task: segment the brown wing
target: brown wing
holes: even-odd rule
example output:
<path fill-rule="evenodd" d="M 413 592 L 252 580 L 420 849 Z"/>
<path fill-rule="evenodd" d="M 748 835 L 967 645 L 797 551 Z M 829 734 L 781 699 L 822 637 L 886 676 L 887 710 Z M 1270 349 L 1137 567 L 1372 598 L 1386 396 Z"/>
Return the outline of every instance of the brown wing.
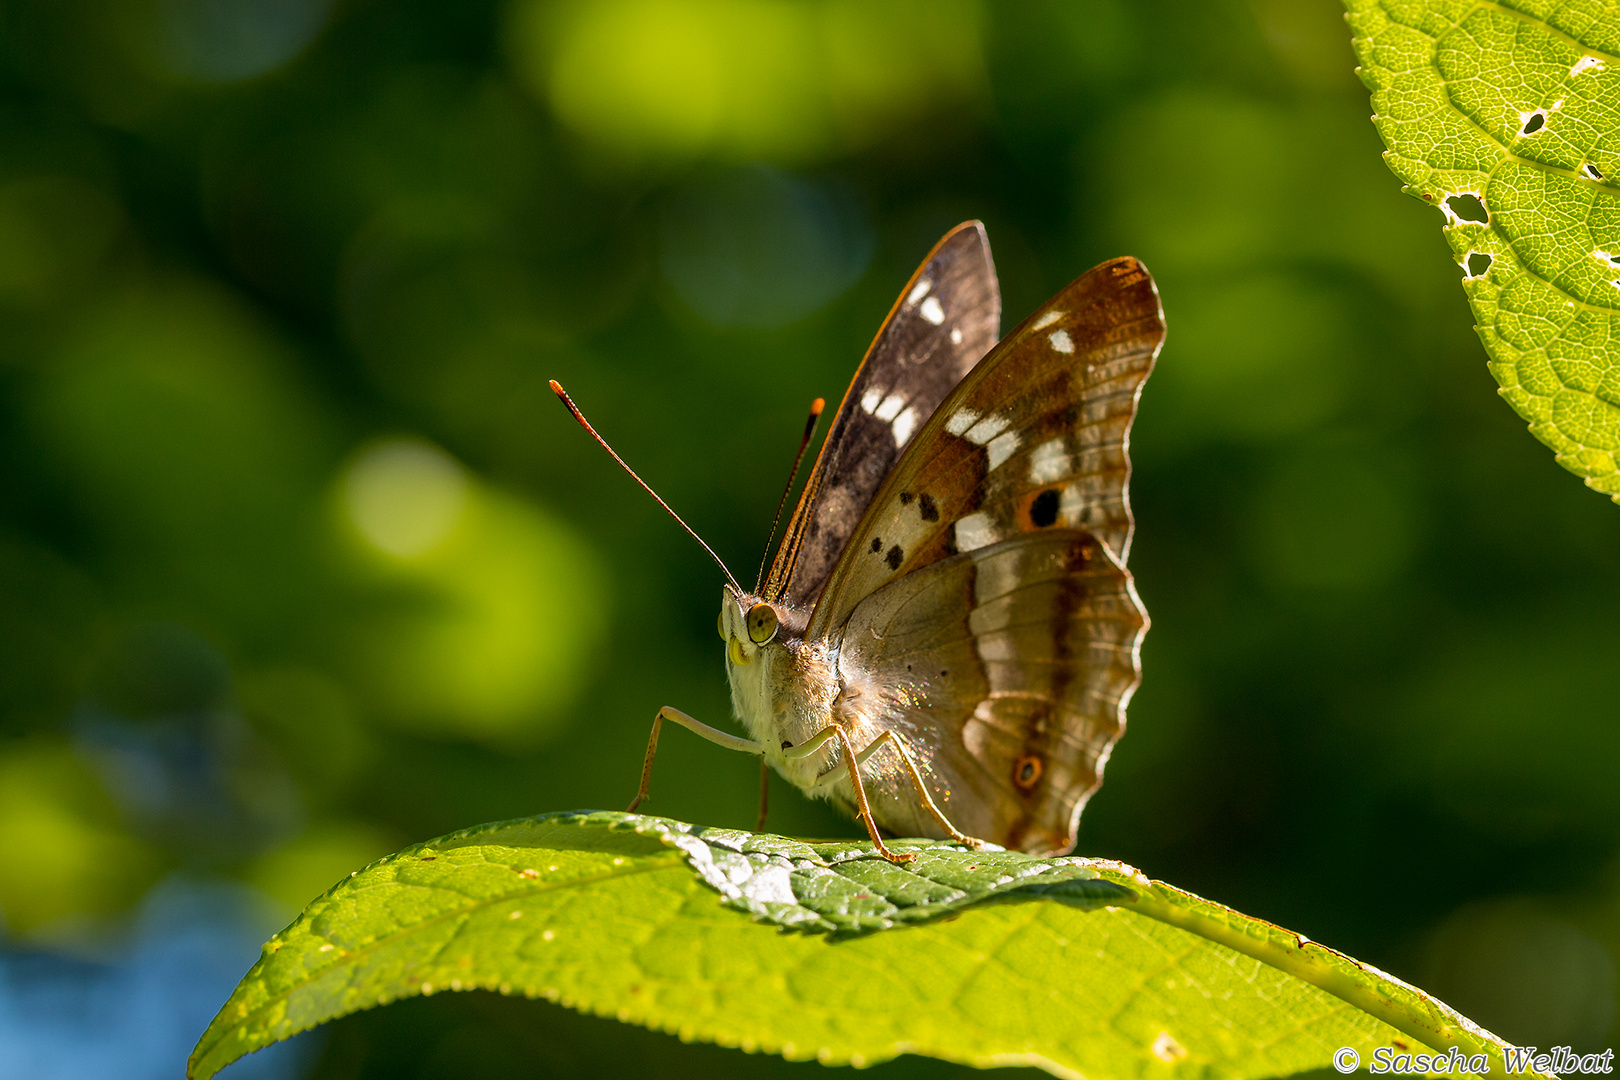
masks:
<path fill-rule="evenodd" d="M 1026 534 L 935 563 L 884 587 L 857 606 L 847 625 L 839 661 L 841 679 L 869 704 L 861 718 L 874 729 L 893 728 L 907 739 L 940 807 L 961 831 L 1008 847 L 1046 854 L 1072 849 L 1081 807 L 1098 784 L 1112 744 L 1123 729 L 1125 706 L 1139 679 L 1138 648 L 1147 620 L 1128 574 L 1097 539 L 1085 531 L 1057 528 Z M 921 806 L 893 754 L 884 752 L 863 769 L 876 820 L 899 835 L 945 835 Z M 857 733 L 862 743 L 877 735 L 871 730 Z"/>
<path fill-rule="evenodd" d="M 802 607 L 816 598 L 872 497 L 904 449 L 951 390 L 994 345 L 999 331 L 1000 303 L 998 283 L 982 224 L 968 221 L 945 236 L 923 262 L 900 295 L 847 390 L 779 548 L 763 591 L 765 599 Z"/>
<path fill-rule="evenodd" d="M 816 603 L 806 634 L 811 639 L 835 636 L 857 604 L 887 584 L 959 552 L 971 552 L 1022 534 L 1054 529 L 1083 529 L 1102 541 L 1123 567 L 1133 526 L 1128 503 L 1128 435 L 1140 390 L 1163 340 L 1164 324 L 1154 280 L 1135 258 L 1119 258 L 1097 266 L 1067 286 L 991 351 L 937 409 L 873 498 Z"/>

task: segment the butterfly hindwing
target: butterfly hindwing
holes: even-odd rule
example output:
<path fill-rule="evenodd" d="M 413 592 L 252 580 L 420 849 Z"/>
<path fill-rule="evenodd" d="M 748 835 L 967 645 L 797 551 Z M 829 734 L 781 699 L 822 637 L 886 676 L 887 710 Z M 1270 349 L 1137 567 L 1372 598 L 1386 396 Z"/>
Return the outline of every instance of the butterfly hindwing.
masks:
<path fill-rule="evenodd" d="M 1164 323 L 1154 282 L 1137 260 L 1123 257 L 1097 266 L 1070 284 L 1008 336 L 970 372 L 911 443 L 871 502 L 828 580 L 809 622 L 809 638 L 832 635 L 858 603 L 886 584 L 941 559 L 1027 533 L 1056 528 L 1083 528 L 1105 543 L 1122 566 L 1127 558 L 1132 525 L 1126 490 L 1129 471 L 1127 440 L 1139 393 L 1164 337 Z"/>
<path fill-rule="evenodd" d="M 1125 706 L 1140 677 L 1136 651 L 1147 621 L 1128 574 L 1096 538 L 1085 531 L 1060 528 L 1022 535 L 932 564 L 881 589 L 857 606 L 847 625 L 839 660 L 841 678 L 867 705 L 851 717 L 864 744 L 887 726 L 905 737 L 939 805 L 959 830 L 1007 847 L 1044 853 L 1069 850 L 1081 806 L 1099 782 L 1110 749 L 1123 727 Z M 891 756 L 868 766 L 868 791 L 879 823 L 901 835 L 942 835 Z"/>
<path fill-rule="evenodd" d="M 875 339 L 841 403 L 772 566 L 764 591 L 765 598 L 800 607 L 819 594 L 849 537 L 886 475 L 939 404 L 995 343 L 999 330 L 1000 296 L 987 239 L 979 222 L 969 222 L 959 226 L 941 240 L 907 285 Z"/>

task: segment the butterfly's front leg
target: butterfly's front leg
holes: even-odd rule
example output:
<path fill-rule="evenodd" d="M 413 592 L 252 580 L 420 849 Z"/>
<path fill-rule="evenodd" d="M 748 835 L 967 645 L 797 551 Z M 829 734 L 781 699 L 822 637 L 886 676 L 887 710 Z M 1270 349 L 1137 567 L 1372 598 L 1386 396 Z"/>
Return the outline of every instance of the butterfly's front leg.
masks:
<path fill-rule="evenodd" d="M 680 725 L 711 742 L 728 749 L 759 755 L 763 755 L 764 747 L 754 741 L 729 734 L 704 724 L 675 708 L 666 706 L 659 710 L 653 722 L 637 795 L 628 808 L 627 812 L 633 812 L 649 797 L 651 771 L 658 744 L 662 723 L 667 720 Z"/>
<path fill-rule="evenodd" d="M 859 765 L 877 744 L 876 739 L 865 753 L 858 757 L 848 733 L 839 725 L 835 724 L 821 730 L 801 745 L 784 751 L 784 757 L 792 760 L 807 757 L 821 750 L 830 741 L 837 738 L 843 751 L 844 763 L 828 775 L 840 780 L 847 771 L 855 795 L 860 817 L 878 853 L 888 861 L 898 864 L 909 863 L 916 858 L 915 853 L 897 853 L 887 847 L 879 834 L 859 772 Z M 816 783 L 816 788 L 826 786 L 829 782 L 826 776 Z"/>

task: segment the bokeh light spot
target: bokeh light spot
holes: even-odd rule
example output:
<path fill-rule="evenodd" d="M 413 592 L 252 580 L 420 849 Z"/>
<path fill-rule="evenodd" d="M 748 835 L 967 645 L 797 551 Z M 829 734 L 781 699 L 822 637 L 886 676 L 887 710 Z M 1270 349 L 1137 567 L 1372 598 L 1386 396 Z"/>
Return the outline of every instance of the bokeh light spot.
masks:
<path fill-rule="evenodd" d="M 349 637 L 359 676 L 386 723 L 410 730 L 448 734 L 502 746 L 528 745 L 552 731 L 585 682 L 607 621 L 604 577 L 584 542 L 565 526 L 531 505 L 485 486 L 440 450 L 420 441 L 400 439 L 363 450 L 339 480 L 342 511 L 365 552 L 379 603 L 363 609 Z"/>
<path fill-rule="evenodd" d="M 460 521 L 466 505 L 467 480 L 461 467 L 447 454 L 431 444 L 417 440 L 397 439 L 378 443 L 362 451 L 349 468 L 344 481 L 345 502 L 353 523 L 362 537 L 377 550 L 399 558 L 414 558 L 429 552 L 442 543 Z"/>
<path fill-rule="evenodd" d="M 660 229 L 660 264 L 665 276 L 681 299 L 711 322 L 721 325 L 767 328 L 785 324 L 815 311 L 854 283 L 870 261 L 873 248 L 872 227 L 855 192 L 831 183 L 811 183 L 759 165 L 727 171 L 692 183 L 677 192 L 665 208 Z"/>
<path fill-rule="evenodd" d="M 159 60 L 171 75 L 206 82 L 235 82 L 264 74 L 287 63 L 305 49 L 324 26 L 332 0 L 162 0 L 159 12 Z"/>
<path fill-rule="evenodd" d="M 869 0 L 808 4 L 768 0 L 613 0 L 555 5 L 531 0 L 516 8 L 509 44 L 521 70 L 566 125 L 595 142 L 631 157 L 691 157 L 708 154 L 779 161 L 808 161 L 837 148 L 871 141 L 898 121 L 948 102 L 974 99 L 984 93 L 979 7 L 970 0 Z"/>
<path fill-rule="evenodd" d="M 0 864 L 0 930 L 19 935 L 51 935 L 53 921 L 111 914 L 132 901 L 155 876 L 160 864 L 155 852 L 117 826 L 116 810 L 90 768 L 63 743 L 42 741 L 11 746 L 0 758 L 0 848 L 9 854 Z"/>

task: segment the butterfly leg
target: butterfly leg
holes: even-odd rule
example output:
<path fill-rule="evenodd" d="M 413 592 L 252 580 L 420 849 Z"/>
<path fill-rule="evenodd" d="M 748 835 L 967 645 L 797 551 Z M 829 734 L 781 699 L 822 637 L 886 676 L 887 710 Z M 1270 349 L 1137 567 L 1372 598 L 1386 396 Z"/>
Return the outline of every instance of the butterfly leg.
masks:
<path fill-rule="evenodd" d="M 662 723 L 666 720 L 684 727 L 711 742 L 728 749 L 759 755 L 763 755 L 764 747 L 754 741 L 738 737 L 706 725 L 672 707 L 666 706 L 659 710 L 653 722 L 637 795 L 628 808 L 628 812 L 634 812 L 649 795 L 651 771 L 658 744 Z"/>
<path fill-rule="evenodd" d="M 847 774 L 855 795 L 860 818 L 879 854 L 889 861 L 898 864 L 909 863 L 915 859 L 915 853 L 897 853 L 887 847 L 879 834 L 859 772 L 859 764 L 869 757 L 877 742 L 858 757 L 849 735 L 842 727 L 835 724 L 824 729 L 801 745 L 784 752 L 784 756 L 790 759 L 803 758 L 822 749 L 830 741 L 837 739 L 840 743 L 844 758 L 843 763 L 817 781 L 816 788 L 828 786 Z"/>
<path fill-rule="evenodd" d="M 892 741 L 900 756 L 918 794 L 927 810 L 953 840 L 975 850 L 983 849 L 983 841 L 960 832 L 948 819 L 933 800 L 904 740 L 897 732 L 886 730 L 876 737 L 855 759 L 857 765 L 863 764 L 886 744 Z M 816 789 L 826 787 L 841 780 L 847 771 L 843 764 L 817 779 Z"/>
<path fill-rule="evenodd" d="M 927 810 L 953 840 L 974 850 L 981 850 L 984 842 L 960 832 L 948 819 L 931 797 L 920 772 L 903 738 L 894 730 L 884 730 L 863 752 L 863 759 L 872 753 L 886 741 L 892 741 L 901 758 L 917 792 Z"/>

